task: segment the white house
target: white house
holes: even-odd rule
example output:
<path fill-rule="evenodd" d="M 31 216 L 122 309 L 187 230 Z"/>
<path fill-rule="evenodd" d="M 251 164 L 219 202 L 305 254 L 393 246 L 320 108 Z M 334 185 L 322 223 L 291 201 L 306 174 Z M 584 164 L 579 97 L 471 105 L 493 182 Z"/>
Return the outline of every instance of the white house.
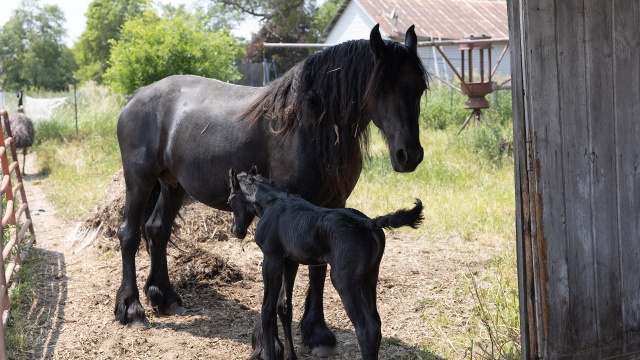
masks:
<path fill-rule="evenodd" d="M 487 35 L 493 39 L 508 39 L 508 29 L 507 6 L 505 0 L 345 0 L 326 29 L 322 39 L 325 44 L 333 44 L 356 39 L 368 39 L 370 31 L 375 24 L 379 24 L 382 37 L 389 40 L 404 41 L 405 31 L 414 24 L 419 43 L 419 55 L 429 72 L 452 79 L 453 73 L 442 57 L 432 46 L 420 46 L 420 42 L 427 42 L 435 40 L 456 40 Z M 461 52 L 458 44 L 441 46 L 446 56 L 457 70 L 461 68 Z M 508 50 L 496 71 L 496 78 L 506 79 L 510 77 L 509 51 Z M 504 41 L 494 44 L 491 50 L 492 64 L 496 63 L 506 45 Z M 480 66 L 477 53 L 474 53 L 474 73 Z M 484 51 L 486 69 L 488 62 L 488 51 Z"/>

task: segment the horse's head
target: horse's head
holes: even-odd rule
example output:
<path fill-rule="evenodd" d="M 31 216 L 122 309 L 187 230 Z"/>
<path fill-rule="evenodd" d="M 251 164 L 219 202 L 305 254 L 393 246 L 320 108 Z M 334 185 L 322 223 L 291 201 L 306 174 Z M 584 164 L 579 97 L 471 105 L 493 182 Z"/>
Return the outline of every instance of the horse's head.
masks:
<path fill-rule="evenodd" d="M 375 58 L 374 70 L 365 96 L 369 109 L 372 113 L 374 124 L 383 132 L 389 147 L 391 162 L 394 170 L 400 172 L 412 172 L 423 159 L 423 149 L 420 144 L 419 137 L 419 120 L 421 96 L 427 88 L 426 72 L 417 54 L 417 37 L 412 25 L 407 31 L 404 45 L 395 42 L 383 41 L 377 24 L 372 30 L 370 36 L 370 46 Z"/>
<path fill-rule="evenodd" d="M 229 204 L 232 209 L 232 218 L 231 231 L 236 238 L 243 239 L 246 237 L 247 230 L 256 214 L 254 205 L 251 199 L 255 200 L 255 192 L 248 197 L 240 183 L 245 183 L 249 175 L 245 173 L 236 174 L 235 170 L 232 167 L 229 172 L 230 179 L 231 191 L 228 201 Z M 252 172 L 254 171 L 255 167 L 253 167 Z"/>

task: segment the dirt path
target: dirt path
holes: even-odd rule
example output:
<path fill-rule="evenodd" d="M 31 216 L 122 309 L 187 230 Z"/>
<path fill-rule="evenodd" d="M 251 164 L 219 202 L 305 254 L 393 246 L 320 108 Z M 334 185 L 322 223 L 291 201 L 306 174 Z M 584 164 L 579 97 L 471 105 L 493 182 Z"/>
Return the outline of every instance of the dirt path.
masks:
<path fill-rule="evenodd" d="M 261 252 L 253 242 L 231 239 L 224 241 L 210 240 L 226 230 L 210 225 L 204 240 L 193 236 L 183 229 L 179 244 L 182 250 L 170 248 L 169 255 L 172 281 L 183 298 L 188 311 L 184 317 L 168 317 L 156 315 L 147 305 L 146 310 L 153 327 L 145 330 L 133 330 L 113 322 L 114 300 L 121 276 L 119 251 L 114 251 L 118 240 L 101 237 L 87 244 L 68 234 L 75 224 L 60 222 L 44 195 L 43 184 L 38 176 L 27 175 L 25 186 L 32 211 L 37 239 L 35 247 L 46 259 L 39 290 L 30 315 L 34 321 L 38 342 L 33 359 L 246 359 L 251 350 L 250 335 L 260 307 L 262 290 L 260 271 Z M 383 324 L 383 343 L 380 359 L 415 359 L 419 348 L 430 338 L 441 336 L 424 318 L 436 317 L 441 306 L 431 306 L 432 302 L 448 296 L 451 285 L 459 274 L 483 267 L 491 256 L 490 252 L 478 257 L 476 245 L 448 239 L 432 239 L 423 231 L 409 237 L 392 232 L 388 234 L 387 249 L 383 261 L 379 286 L 379 310 Z M 327 323 L 338 336 L 340 354 L 331 359 L 359 359 L 354 331 L 335 292 L 327 281 L 325 305 Z M 306 269 L 301 268 L 296 285 L 294 299 L 294 327 L 301 316 L 307 281 Z M 137 256 L 138 284 L 140 292 L 148 271 L 149 257 L 142 250 Z M 295 333 L 297 355 L 302 359 L 314 359 L 299 342 L 299 333 Z M 29 173 L 37 167 L 31 156 L 25 166 Z M 188 208 L 181 212 L 186 221 L 193 217 Z"/>

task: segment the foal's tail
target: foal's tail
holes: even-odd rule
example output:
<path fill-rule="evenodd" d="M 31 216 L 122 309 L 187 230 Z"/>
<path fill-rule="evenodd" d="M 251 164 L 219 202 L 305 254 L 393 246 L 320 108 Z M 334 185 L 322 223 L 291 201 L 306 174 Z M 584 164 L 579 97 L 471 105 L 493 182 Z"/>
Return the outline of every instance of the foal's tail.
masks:
<path fill-rule="evenodd" d="M 373 228 L 398 228 L 404 226 L 409 226 L 415 229 L 420 225 L 424 218 L 422 214 L 423 205 L 420 199 L 416 199 L 414 208 L 410 209 L 402 209 L 390 214 L 385 215 L 372 219 Z"/>

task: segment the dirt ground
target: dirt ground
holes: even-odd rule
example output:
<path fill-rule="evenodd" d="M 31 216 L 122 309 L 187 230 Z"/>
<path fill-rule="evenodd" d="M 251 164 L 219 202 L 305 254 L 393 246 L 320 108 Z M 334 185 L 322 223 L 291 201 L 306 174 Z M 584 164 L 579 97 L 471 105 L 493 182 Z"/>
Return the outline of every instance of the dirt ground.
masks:
<path fill-rule="evenodd" d="M 117 189 L 122 189 L 122 182 L 116 177 L 107 196 L 100 205 L 77 222 L 65 222 L 58 219 L 55 210 L 47 201 L 40 176 L 34 171 L 35 175 L 27 175 L 25 186 L 33 216 L 37 242 L 33 248 L 46 258 L 38 291 L 30 312 L 35 325 L 37 343 L 33 359 L 246 359 L 251 350 L 251 332 L 261 304 L 262 288 L 260 271 L 261 253 L 249 235 L 243 242 L 234 238 L 228 232 L 229 214 L 215 211 L 196 203 L 189 204 L 183 208 L 175 242 L 179 248 L 169 247 L 170 275 L 187 308 L 187 315 L 166 317 L 155 314 L 149 306 L 145 307 L 152 328 L 141 330 L 131 329 L 113 321 L 114 301 L 121 277 L 121 264 L 115 230 L 122 200 Z M 413 232 L 389 232 L 378 288 L 378 301 L 382 322 L 383 342 L 380 359 L 417 359 L 428 339 L 443 336 L 430 323 L 429 319 L 436 318 L 442 306 L 430 306 L 431 302 L 446 300 L 456 276 L 486 267 L 492 252 L 479 252 L 474 244 L 454 239 L 439 239 L 429 236 L 427 229 Z M 330 359 L 360 359 L 355 333 L 328 278 L 325 290 L 325 314 L 327 322 L 338 338 L 338 354 Z M 293 302 L 296 351 L 300 359 L 315 358 L 299 342 L 298 322 L 302 313 L 307 281 L 307 270 L 301 267 L 297 280 Z M 141 292 L 149 267 L 149 257 L 142 248 L 137 257 L 138 285 Z M 37 166 L 30 154 L 26 167 L 28 173 Z M 100 233 L 85 231 L 100 226 Z M 438 358 L 438 352 L 434 351 L 431 358 Z"/>

